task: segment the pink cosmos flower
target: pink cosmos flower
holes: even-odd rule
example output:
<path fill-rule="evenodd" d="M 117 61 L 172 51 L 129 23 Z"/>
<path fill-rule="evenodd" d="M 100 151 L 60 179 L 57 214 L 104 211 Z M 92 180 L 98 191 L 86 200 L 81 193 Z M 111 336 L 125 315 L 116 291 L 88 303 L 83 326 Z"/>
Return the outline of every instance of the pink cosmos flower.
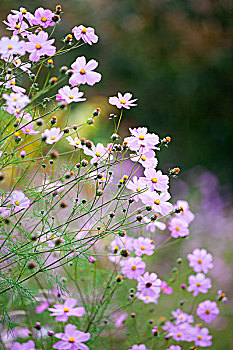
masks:
<path fill-rule="evenodd" d="M 137 178 L 137 176 L 134 176 L 131 182 L 130 180 L 126 185 L 126 187 L 136 193 L 133 195 L 133 199 L 137 202 L 140 198 L 140 196 L 144 193 L 147 188 L 145 184 L 144 182 L 143 184 L 142 178 Z"/>
<path fill-rule="evenodd" d="M 135 255 L 140 256 L 144 254 L 149 256 L 153 255 L 155 247 L 152 242 L 153 242 L 151 239 L 142 237 L 140 237 L 136 239 L 135 238 L 134 243 Z"/>
<path fill-rule="evenodd" d="M 146 152 L 147 151 L 152 148 L 155 148 L 156 145 L 159 144 L 159 139 L 158 135 L 154 134 L 148 133 L 148 129 L 145 127 L 139 127 L 133 129 L 129 128 L 129 130 L 132 136 L 127 137 L 123 140 L 128 143 L 127 144 L 130 150 L 134 151 L 138 151 L 141 148 L 146 148 Z"/>
<path fill-rule="evenodd" d="M 93 86 L 93 85 L 101 80 L 101 74 L 93 71 L 98 65 L 97 61 L 93 59 L 88 62 L 87 64 L 86 59 L 84 56 L 82 56 L 77 58 L 75 62 L 71 65 L 71 67 L 74 71 L 74 72 L 69 80 L 69 82 L 72 86 L 76 86 L 80 84 L 87 84 Z"/>
<path fill-rule="evenodd" d="M 201 272 L 208 273 L 208 270 L 212 268 L 213 268 L 213 266 L 212 262 L 213 258 L 211 254 L 207 253 L 206 249 L 194 249 L 192 253 L 187 255 L 187 259 L 189 260 L 189 266 L 192 267 L 195 272 Z"/>
<path fill-rule="evenodd" d="M 193 341 L 194 341 L 196 346 L 203 347 L 208 347 L 212 345 L 211 338 L 212 340 L 212 336 L 210 335 L 209 334 L 209 330 L 206 328 L 201 328 L 203 327 L 196 326 L 195 329 L 195 331 L 193 335 Z"/>
<path fill-rule="evenodd" d="M 130 109 L 130 107 L 137 106 L 134 102 L 138 100 L 136 99 L 131 100 L 132 96 L 132 94 L 130 93 L 125 93 L 123 96 L 119 91 L 118 93 L 118 98 L 117 96 L 111 97 L 109 97 L 109 103 L 112 105 L 114 105 L 119 109 L 123 108 Z"/>
<path fill-rule="evenodd" d="M 13 92 L 9 95 L 5 93 L 1 96 L 6 100 L 6 104 L 11 107 L 14 107 L 20 109 L 24 108 L 30 101 L 30 100 L 27 95 L 24 95 L 20 93 L 15 93 Z"/>
<path fill-rule="evenodd" d="M 17 10 L 11 10 L 11 11 L 16 18 L 21 22 L 26 18 L 30 25 L 32 25 L 32 19 L 34 18 L 33 14 L 26 10 L 26 8 L 22 7 L 20 7 L 19 11 Z"/>
<path fill-rule="evenodd" d="M 26 197 L 22 191 L 20 191 L 16 190 L 12 192 L 10 196 L 10 201 L 13 206 L 14 206 L 14 210 L 17 211 L 19 210 L 28 208 L 30 204 L 30 200 Z"/>
<path fill-rule="evenodd" d="M 35 345 L 34 341 L 30 340 L 28 342 L 24 343 L 14 342 L 11 347 L 11 350 L 37 350 L 35 349 Z"/>
<path fill-rule="evenodd" d="M 108 158 L 112 159 L 112 156 L 109 156 L 108 148 L 105 148 L 102 143 L 98 143 L 97 146 L 95 146 L 93 145 L 91 149 L 90 149 L 86 147 L 84 149 L 84 153 L 92 157 L 91 162 L 91 164 L 97 163 L 103 161 Z"/>
<path fill-rule="evenodd" d="M 118 316 L 114 326 L 116 327 L 114 328 L 118 328 L 123 325 L 124 322 L 128 315 L 127 313 L 123 313 L 119 316 Z"/>
<path fill-rule="evenodd" d="M 43 312 L 49 308 L 50 304 L 48 301 L 44 301 L 42 302 L 38 305 L 36 307 L 36 313 L 39 314 L 43 313 Z"/>
<path fill-rule="evenodd" d="M 149 272 L 147 272 L 143 275 L 145 276 L 139 276 L 137 280 L 138 280 L 138 283 L 137 288 L 142 294 L 143 295 L 151 297 L 157 296 L 160 294 L 161 288 L 161 281 L 162 280 L 158 279 L 157 274 L 153 273 L 149 274 Z"/>
<path fill-rule="evenodd" d="M 47 144 L 52 144 L 59 141 L 62 137 L 64 133 L 65 132 L 61 132 L 59 126 L 58 128 L 54 127 L 50 129 L 46 129 L 41 135 L 42 138 L 46 138 L 46 140 L 45 140 Z"/>
<path fill-rule="evenodd" d="M 27 63 L 22 62 L 18 57 L 15 57 L 11 62 L 17 67 L 18 67 L 23 71 L 30 73 L 31 73 L 30 67 L 31 69 L 31 64 L 27 62 Z"/>
<path fill-rule="evenodd" d="M 170 220 L 169 225 L 169 229 L 171 232 L 171 237 L 175 238 L 188 236 L 189 234 L 188 223 L 178 218 L 174 217 L 174 218 Z"/>
<path fill-rule="evenodd" d="M 72 34 L 73 33 L 77 41 L 81 39 L 86 43 L 90 45 L 92 45 L 92 43 L 96 43 L 98 41 L 98 37 L 94 32 L 94 28 L 89 27 L 85 27 L 82 25 L 77 26 L 79 27 L 75 26 L 72 30 Z"/>
<path fill-rule="evenodd" d="M 80 92 L 78 87 L 76 87 L 72 89 L 67 85 L 58 90 L 58 94 L 56 96 L 56 100 L 59 101 L 65 102 L 67 104 L 71 104 L 69 103 L 76 102 L 84 101 L 87 99 L 85 98 L 80 98 L 85 94 L 82 92 Z"/>
<path fill-rule="evenodd" d="M 155 169 L 150 168 L 146 168 L 144 172 L 145 176 L 146 177 L 141 178 L 145 183 L 149 189 L 150 191 L 154 191 L 154 190 L 162 192 L 167 192 L 168 187 L 168 183 L 169 179 L 167 175 L 163 175 L 161 171 L 160 170 L 156 171 Z"/>
<path fill-rule="evenodd" d="M 25 50 L 30 53 L 29 58 L 30 60 L 34 62 L 38 62 L 41 56 L 47 55 L 48 56 L 52 56 L 54 55 L 56 51 L 56 47 L 52 45 L 54 43 L 55 39 L 46 40 L 48 39 L 48 33 L 44 32 L 45 31 L 40 31 L 38 35 L 34 34 L 28 35 L 28 40 L 30 41 L 25 43 Z"/>
<path fill-rule="evenodd" d="M 153 211 L 154 211 L 161 214 L 163 216 L 169 214 L 171 211 L 172 213 L 173 206 L 172 204 L 167 202 L 170 198 L 171 197 L 169 193 L 162 194 L 160 195 L 155 192 L 146 193 L 147 193 L 142 194 L 141 199 L 144 204 L 152 206 Z"/>
<path fill-rule="evenodd" d="M 14 35 L 10 38 L 6 37 L 2 37 L 0 41 L 0 50 L 1 58 L 10 60 L 14 57 L 12 56 L 18 54 L 22 56 L 25 54 L 25 43 L 23 40 L 19 41 L 19 37 L 16 35 Z"/>
<path fill-rule="evenodd" d="M 188 202 L 187 201 L 179 200 L 174 207 L 174 211 L 176 209 L 182 209 L 180 213 L 176 214 L 176 216 L 184 221 L 185 221 L 189 224 L 190 223 L 194 220 L 194 214 L 190 211 Z"/>
<path fill-rule="evenodd" d="M 172 315 L 175 320 L 175 325 L 179 325 L 183 323 L 190 323 L 194 322 L 194 320 L 193 316 L 183 312 L 181 309 L 177 309 L 177 310 L 171 312 Z"/>
<path fill-rule="evenodd" d="M 180 346 L 176 345 L 171 345 L 170 347 L 165 350 L 182 350 L 182 348 Z"/>
<path fill-rule="evenodd" d="M 126 260 L 123 261 L 122 266 L 122 272 L 127 278 L 132 279 L 138 279 L 139 276 L 145 272 L 145 268 L 146 266 L 145 261 L 144 263 L 140 257 L 133 258 L 135 257 L 131 257 Z"/>
<path fill-rule="evenodd" d="M 49 26 L 54 26 L 55 24 L 55 23 L 52 19 L 52 18 L 54 15 L 52 11 L 48 9 L 45 9 L 41 7 L 37 9 L 34 14 L 34 18 L 32 20 L 33 25 L 38 25 L 41 27 L 46 28 Z"/>
<path fill-rule="evenodd" d="M 137 345 L 136 344 L 132 346 L 133 347 L 127 350 L 149 350 L 145 347 L 147 346 L 143 344 Z"/>
<path fill-rule="evenodd" d="M 26 89 L 18 86 L 16 84 L 15 77 L 13 76 L 6 75 L 6 80 L 7 80 L 5 84 L 3 83 L 0 83 L 0 85 L 3 85 L 4 84 L 4 87 L 8 89 L 12 89 L 13 92 L 23 94 L 25 93 Z"/>
<path fill-rule="evenodd" d="M 158 304 L 158 302 L 159 294 L 156 294 L 152 296 L 146 295 L 141 294 L 143 293 L 138 292 L 137 291 L 135 295 L 137 298 L 138 299 L 142 301 L 146 304 L 152 303 L 157 304 Z"/>
<path fill-rule="evenodd" d="M 52 316 L 56 316 L 56 321 L 65 322 L 67 322 L 70 316 L 81 317 L 85 314 L 85 310 L 84 307 L 73 307 L 76 305 L 77 301 L 77 300 L 73 298 L 69 298 L 65 300 L 64 304 L 56 304 L 55 303 L 54 308 L 49 308 L 47 309 L 53 313 L 49 315 Z"/>
<path fill-rule="evenodd" d="M 91 337 L 89 333 L 85 333 L 76 329 L 76 326 L 72 325 L 73 324 L 69 324 L 65 326 L 65 333 L 57 333 L 56 332 L 55 337 L 59 339 L 62 339 L 53 345 L 53 349 L 57 349 L 64 350 L 64 349 L 69 350 L 89 350 L 89 347 L 82 343 L 88 341 Z"/>
<path fill-rule="evenodd" d="M 216 319 L 216 318 L 219 313 L 219 309 L 216 302 L 212 302 L 209 300 L 205 300 L 207 301 L 202 302 L 199 304 L 197 309 L 196 312 L 199 317 L 207 323 L 209 323 Z"/>
<path fill-rule="evenodd" d="M 11 212 L 10 208 L 4 207 L 0 207 L 0 216 L 5 217 L 5 216 L 9 216 L 11 213 Z"/>
<path fill-rule="evenodd" d="M 83 147 L 79 138 L 77 137 L 74 138 L 74 140 L 71 136 L 67 136 L 69 137 L 66 137 L 66 139 L 69 143 L 70 145 L 75 147 L 76 148 L 83 148 Z"/>
<path fill-rule="evenodd" d="M 143 221 L 149 224 L 146 227 L 146 229 L 152 233 L 154 233 L 156 230 L 157 227 L 159 230 L 165 230 L 166 228 L 166 224 L 162 222 L 155 220 L 156 221 L 151 221 L 149 218 L 145 217 L 144 216 Z"/>
<path fill-rule="evenodd" d="M 39 131 L 35 131 L 33 128 L 33 124 L 28 124 L 28 125 L 24 127 L 21 129 L 24 134 L 35 135 L 39 133 Z"/>
<path fill-rule="evenodd" d="M 161 281 L 161 292 L 164 294 L 170 295 L 174 292 L 173 291 L 172 287 L 168 286 L 166 282 L 165 281 Z"/>
<path fill-rule="evenodd" d="M 157 166 L 158 162 L 159 161 L 155 158 L 155 154 L 154 151 L 150 150 L 148 151 L 140 154 L 135 156 L 136 155 L 131 154 L 131 161 L 138 162 L 145 168 L 154 168 Z"/>
<path fill-rule="evenodd" d="M 187 289 L 188 292 L 193 292 L 193 296 L 195 296 L 195 297 L 200 293 L 206 294 L 211 287 L 212 287 L 210 278 L 206 278 L 204 274 L 203 273 L 199 273 L 195 276 L 196 275 L 190 275 L 188 280 L 189 284 L 188 288 Z"/>
<path fill-rule="evenodd" d="M 162 327 L 164 329 L 168 331 L 168 335 L 172 337 L 175 341 L 186 341 L 190 342 L 193 341 L 193 337 L 194 337 L 193 333 L 195 332 L 195 328 L 188 323 L 182 323 L 178 325 L 174 325 L 170 322 L 166 322 L 166 325 Z"/>
<path fill-rule="evenodd" d="M 109 260 L 116 264 L 120 263 L 123 264 L 122 258 L 120 254 L 119 253 L 120 249 L 125 249 L 129 251 L 130 252 L 132 252 L 134 248 L 134 238 L 126 235 L 123 237 L 116 236 L 116 237 L 111 243 L 111 254 L 108 255 Z"/>
<path fill-rule="evenodd" d="M 27 28 L 28 30 L 28 24 L 23 21 L 19 21 L 19 19 L 17 15 L 9 14 L 7 17 L 7 21 L 3 21 L 4 24 L 7 25 L 7 28 L 5 29 L 13 31 L 13 35 L 16 35 L 20 33 L 20 34 L 24 35 L 27 33 L 26 30 Z"/>

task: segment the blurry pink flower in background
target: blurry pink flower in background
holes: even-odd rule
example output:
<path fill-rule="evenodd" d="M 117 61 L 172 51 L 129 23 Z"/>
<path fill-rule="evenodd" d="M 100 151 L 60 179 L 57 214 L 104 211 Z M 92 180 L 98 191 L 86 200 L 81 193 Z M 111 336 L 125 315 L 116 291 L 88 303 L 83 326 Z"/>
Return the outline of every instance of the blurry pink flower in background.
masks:
<path fill-rule="evenodd" d="M 85 27 L 82 25 L 77 26 L 79 27 L 75 26 L 72 30 L 72 34 L 73 33 L 77 41 L 81 39 L 86 43 L 90 45 L 92 45 L 92 43 L 96 43 L 98 41 L 98 37 L 94 32 L 94 28 L 90 27 Z"/>
<path fill-rule="evenodd" d="M 210 278 L 206 278 L 204 274 L 202 273 L 198 273 L 196 276 L 194 275 L 189 276 L 188 283 L 189 281 L 189 285 L 187 289 L 188 292 L 193 292 L 193 296 L 195 296 L 195 297 L 200 293 L 206 294 L 211 287 L 212 287 Z"/>
<path fill-rule="evenodd" d="M 146 272 L 143 276 L 139 276 L 137 280 L 138 280 L 138 282 L 137 289 L 145 296 L 154 297 L 159 295 L 161 290 L 161 280 L 159 279 L 158 278 L 157 274 L 153 273 L 149 274 L 149 272 Z"/>
<path fill-rule="evenodd" d="M 36 350 L 34 341 L 30 340 L 28 342 L 24 343 L 14 342 L 11 347 L 11 350 Z"/>
<path fill-rule="evenodd" d="M 193 334 L 193 339 L 194 341 L 196 346 L 203 347 L 208 347 L 212 345 L 211 338 L 212 340 L 212 336 L 210 335 L 209 334 L 209 330 L 206 328 L 204 328 L 197 326 L 195 328 L 194 336 Z"/>
<path fill-rule="evenodd" d="M 216 319 L 216 318 L 219 313 L 219 309 L 217 306 L 216 302 L 211 302 L 210 300 L 206 300 L 206 301 L 199 303 L 198 307 L 196 311 L 197 315 L 203 320 L 207 323 L 209 323 Z"/>
<path fill-rule="evenodd" d="M 30 204 L 30 200 L 26 197 L 22 191 L 20 191 L 16 190 L 12 192 L 10 196 L 10 201 L 13 206 L 14 206 L 14 210 L 17 211 L 19 210 L 28 208 Z"/>
<path fill-rule="evenodd" d="M 148 350 L 144 344 L 136 345 L 136 344 L 132 346 L 133 347 L 127 350 Z"/>
<path fill-rule="evenodd" d="M 171 312 L 172 315 L 175 320 L 175 325 L 178 325 L 184 323 L 190 323 L 194 322 L 194 320 L 193 316 L 188 314 L 184 312 L 180 309 L 178 309 L 176 310 Z"/>
<path fill-rule="evenodd" d="M 145 261 L 144 263 L 140 257 L 133 258 L 135 257 L 131 257 L 126 260 L 125 259 L 122 263 L 122 272 L 127 278 L 132 279 L 136 279 L 142 274 L 145 272 L 145 268 L 146 266 Z"/>
<path fill-rule="evenodd" d="M 164 294 L 170 295 L 174 292 L 173 291 L 172 287 L 168 286 L 166 282 L 165 281 L 161 281 L 161 287 L 160 285 L 161 289 L 161 292 Z"/>
<path fill-rule="evenodd" d="M 155 247 L 153 244 L 151 239 L 142 237 L 140 237 L 136 239 L 135 238 L 134 243 L 135 255 L 140 256 L 144 254 L 149 256 L 153 255 Z"/>
<path fill-rule="evenodd" d="M 81 148 L 83 147 L 81 143 L 81 140 L 77 137 L 74 138 L 74 140 L 71 136 L 67 136 L 69 137 L 66 137 L 66 139 L 69 143 L 70 145 L 75 147 L 76 148 Z"/>
<path fill-rule="evenodd" d="M 117 319 L 115 323 L 115 328 L 118 328 L 123 325 L 124 322 L 128 315 L 127 313 L 122 313 L 121 315 L 117 317 Z"/>
<path fill-rule="evenodd" d="M 169 223 L 169 230 L 171 231 L 171 235 L 173 238 L 184 237 L 188 235 L 189 235 L 188 223 L 178 218 L 176 218 L 174 217 Z"/>
<path fill-rule="evenodd" d="M 149 218 L 145 217 L 144 216 L 143 221 L 149 224 L 146 227 L 146 229 L 150 231 L 152 233 L 154 233 L 156 230 L 156 228 L 160 230 L 165 230 L 166 228 L 166 224 L 162 222 L 155 220 L 156 221 L 151 221 Z"/>
<path fill-rule="evenodd" d="M 211 254 L 207 253 L 206 249 L 194 249 L 192 253 L 187 255 L 187 259 L 189 260 L 189 266 L 192 267 L 195 272 L 201 272 L 208 273 L 208 270 L 214 267 L 212 262 L 213 258 Z"/>

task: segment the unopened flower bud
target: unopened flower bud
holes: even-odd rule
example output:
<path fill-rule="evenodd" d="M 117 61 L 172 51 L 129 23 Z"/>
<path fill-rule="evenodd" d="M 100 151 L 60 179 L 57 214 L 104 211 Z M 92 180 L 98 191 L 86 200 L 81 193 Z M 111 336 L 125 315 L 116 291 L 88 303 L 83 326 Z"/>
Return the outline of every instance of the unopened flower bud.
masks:
<path fill-rule="evenodd" d="M 89 140 L 88 139 L 85 143 L 86 147 L 90 149 L 92 148 L 92 142 Z"/>
<path fill-rule="evenodd" d="M 120 275 L 116 277 L 118 278 L 116 280 L 117 282 L 121 282 L 122 280 L 122 276 Z"/>
<path fill-rule="evenodd" d="M 65 127 L 63 130 L 64 133 L 66 134 L 70 132 L 70 128 L 69 127 Z"/>
<path fill-rule="evenodd" d="M 36 122 L 37 125 L 39 126 L 43 125 L 44 122 L 43 119 L 38 119 Z"/>
<path fill-rule="evenodd" d="M 93 115 L 94 117 L 99 115 L 101 111 L 101 109 L 100 108 L 96 108 L 93 112 Z"/>
<path fill-rule="evenodd" d="M 25 158 L 26 154 L 26 151 L 24 150 L 20 152 L 20 154 L 21 158 Z"/>
<path fill-rule="evenodd" d="M 130 254 L 128 250 L 124 248 L 120 250 L 120 255 L 124 257 L 128 257 Z"/>
<path fill-rule="evenodd" d="M 60 16 L 58 14 L 54 14 L 53 18 L 52 16 L 52 21 L 54 22 L 58 22 L 60 20 Z"/>
<path fill-rule="evenodd" d="M 113 133 L 111 137 L 113 141 L 116 141 L 119 137 L 119 135 L 115 133 L 114 134 Z"/>
<path fill-rule="evenodd" d="M 58 81 L 57 77 L 51 77 L 50 80 L 49 80 L 51 85 L 53 85 Z"/>
<path fill-rule="evenodd" d="M 48 331 L 47 335 L 48 333 L 48 336 L 52 337 L 54 333 L 53 331 Z"/>
<path fill-rule="evenodd" d="M 94 119 L 92 118 L 88 118 L 87 123 L 87 124 L 92 125 L 94 124 Z"/>
<path fill-rule="evenodd" d="M 55 116 L 54 115 L 51 119 L 51 125 L 53 125 L 57 123 L 57 117 Z"/>
<path fill-rule="evenodd" d="M 36 267 L 36 263 L 32 261 L 31 260 L 28 264 L 28 268 L 31 270 L 32 270 Z"/>
<path fill-rule="evenodd" d="M 35 329 L 40 330 L 41 328 L 41 323 L 40 322 L 36 322 L 34 326 Z"/>
<path fill-rule="evenodd" d="M 96 260 L 93 256 L 89 256 L 88 259 L 89 262 L 91 263 L 95 263 Z"/>
<path fill-rule="evenodd" d="M 68 67 L 67 66 L 64 66 L 60 67 L 60 72 L 61 74 L 65 74 L 68 70 Z"/>
<path fill-rule="evenodd" d="M 66 208 L 68 206 L 67 202 L 63 201 L 60 203 L 60 207 L 62 208 Z"/>
<path fill-rule="evenodd" d="M 115 214 L 116 213 L 112 212 L 109 214 L 110 218 L 114 218 Z"/>
<path fill-rule="evenodd" d="M 2 181 L 5 177 L 6 176 L 2 173 L 0 173 L 0 181 Z"/>
<path fill-rule="evenodd" d="M 69 69 L 69 70 L 66 71 L 66 74 L 70 77 L 74 74 L 74 70 Z"/>
<path fill-rule="evenodd" d="M 88 165 L 88 161 L 84 159 L 81 161 L 81 165 L 84 167 L 86 167 Z"/>
<path fill-rule="evenodd" d="M 72 39 L 73 39 L 72 34 L 69 34 L 65 37 L 64 42 L 67 43 L 71 43 Z"/>

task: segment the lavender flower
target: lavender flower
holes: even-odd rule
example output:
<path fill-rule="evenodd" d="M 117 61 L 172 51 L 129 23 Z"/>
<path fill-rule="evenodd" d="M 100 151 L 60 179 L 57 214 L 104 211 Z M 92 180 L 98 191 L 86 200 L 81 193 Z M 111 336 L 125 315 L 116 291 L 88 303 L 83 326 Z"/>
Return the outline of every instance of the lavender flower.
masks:
<path fill-rule="evenodd" d="M 96 43 L 98 41 L 98 37 L 94 32 L 94 28 L 89 27 L 85 27 L 82 25 L 77 26 L 79 27 L 75 26 L 72 30 L 72 34 L 73 33 L 77 41 L 78 40 L 82 39 L 86 44 L 92 45 L 92 43 Z"/>
<path fill-rule="evenodd" d="M 207 301 L 202 302 L 199 304 L 197 309 L 196 312 L 199 317 L 207 323 L 209 323 L 216 319 L 217 315 L 219 314 L 219 310 L 217 306 L 216 302 L 212 302 L 209 300 L 205 300 Z"/>
<path fill-rule="evenodd" d="M 65 333 L 57 333 L 56 332 L 55 337 L 59 339 L 62 339 L 53 345 L 53 349 L 57 349 L 64 350 L 62 349 L 73 350 L 87 350 L 90 348 L 86 345 L 82 343 L 85 342 L 89 340 L 91 336 L 90 333 L 85 333 L 81 331 L 77 330 L 75 326 L 71 324 L 69 324 L 65 326 Z"/>
<path fill-rule="evenodd" d="M 65 322 L 67 322 L 70 316 L 81 317 L 85 314 L 85 310 L 84 307 L 73 307 L 76 305 L 77 301 L 77 300 L 73 298 L 69 298 L 63 303 L 65 304 L 56 304 L 55 303 L 54 308 L 47 309 L 53 313 L 49 315 L 52 316 L 56 316 L 56 321 Z"/>
<path fill-rule="evenodd" d="M 80 84 L 87 84 L 93 86 L 93 85 L 101 80 L 101 74 L 93 71 L 98 65 L 98 62 L 93 59 L 88 62 L 87 64 L 86 59 L 83 55 L 82 57 L 78 57 L 75 62 L 71 65 L 71 67 L 74 71 L 74 72 L 69 80 L 69 82 L 72 86 L 76 86 Z"/>

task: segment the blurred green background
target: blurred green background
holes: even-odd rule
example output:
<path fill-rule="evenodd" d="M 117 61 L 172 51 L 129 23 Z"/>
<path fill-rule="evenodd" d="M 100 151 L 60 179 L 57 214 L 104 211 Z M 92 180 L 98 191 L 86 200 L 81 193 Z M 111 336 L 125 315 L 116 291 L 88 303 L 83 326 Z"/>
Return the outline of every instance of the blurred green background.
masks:
<path fill-rule="evenodd" d="M 123 127 L 145 125 L 162 136 L 171 135 L 173 143 L 168 152 L 163 152 L 163 160 L 166 167 L 179 165 L 184 171 L 198 164 L 203 165 L 217 174 L 221 183 L 232 181 L 233 162 L 231 156 L 233 144 L 232 132 L 233 128 L 233 63 L 232 59 L 233 19 L 233 0 L 66 0 L 60 3 L 63 8 L 62 22 L 56 31 L 57 38 L 68 34 L 73 26 L 81 24 L 94 27 L 100 38 L 99 44 L 92 47 L 84 47 L 79 51 L 72 53 L 69 57 L 61 56 L 59 65 L 72 63 L 77 56 L 83 54 L 89 58 L 96 58 L 100 63 L 98 69 L 103 75 L 102 81 L 88 90 L 88 96 L 112 96 L 118 91 L 124 92 L 129 91 L 139 99 L 137 108 L 133 108 L 128 112 Z M 58 1 L 1 0 L 1 19 L 5 19 L 10 9 L 18 9 L 21 5 L 31 11 L 40 6 L 53 9 Z M 5 26 L 0 24 L 1 35 L 6 35 Z"/>

